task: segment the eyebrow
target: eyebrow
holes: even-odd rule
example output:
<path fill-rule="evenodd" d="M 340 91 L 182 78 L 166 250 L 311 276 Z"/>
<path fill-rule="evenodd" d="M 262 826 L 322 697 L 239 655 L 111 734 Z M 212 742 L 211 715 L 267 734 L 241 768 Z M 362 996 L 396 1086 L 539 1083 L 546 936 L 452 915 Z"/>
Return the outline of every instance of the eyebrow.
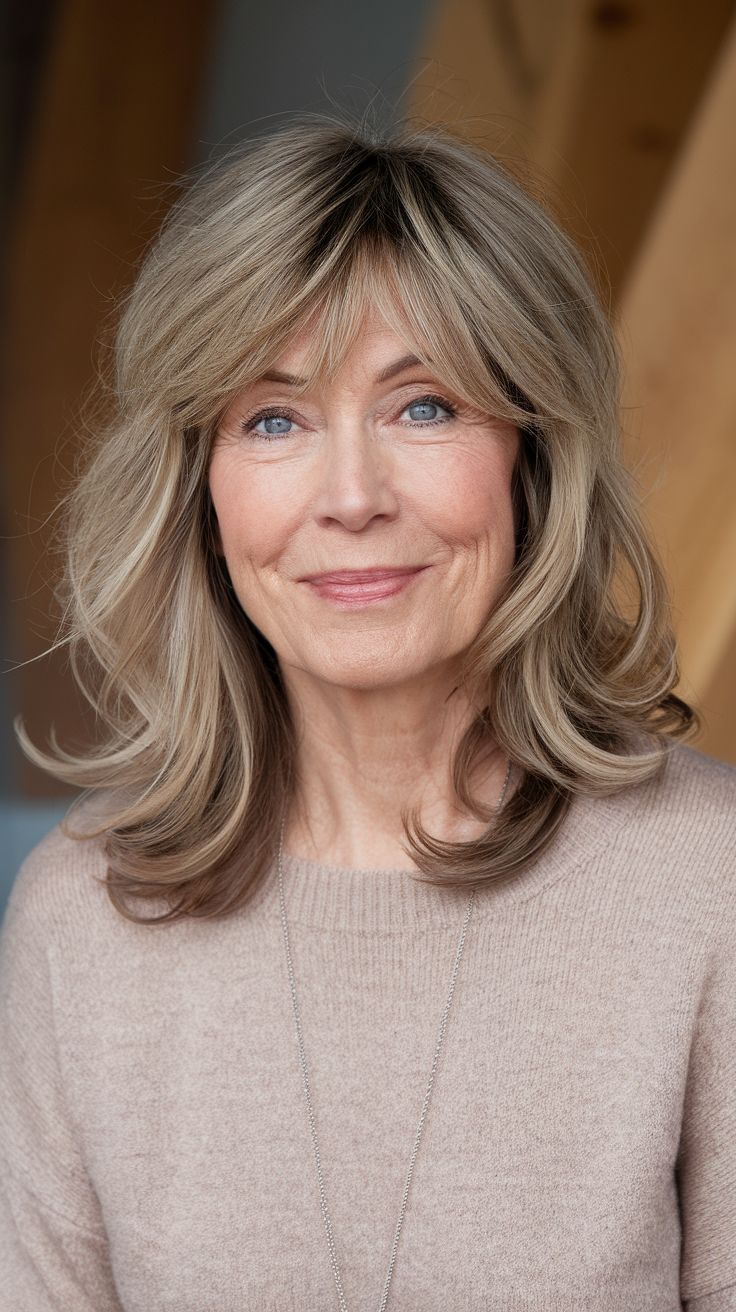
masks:
<path fill-rule="evenodd" d="M 302 387 L 306 386 L 306 380 L 287 373 L 275 370 L 269 370 L 261 376 L 259 381 L 266 382 L 273 382 L 295 387 Z"/>
<path fill-rule="evenodd" d="M 408 369 L 422 364 L 418 357 L 411 353 L 400 358 L 380 372 L 375 381 L 378 383 L 383 383 L 389 381 Z"/>
<path fill-rule="evenodd" d="M 377 375 L 375 382 L 379 384 L 387 382 L 409 369 L 418 366 L 423 363 L 416 355 L 410 353 L 403 356 L 385 368 Z M 276 370 L 269 370 L 261 376 L 261 381 L 281 384 L 301 389 L 307 385 L 307 380 L 291 374 Z"/>

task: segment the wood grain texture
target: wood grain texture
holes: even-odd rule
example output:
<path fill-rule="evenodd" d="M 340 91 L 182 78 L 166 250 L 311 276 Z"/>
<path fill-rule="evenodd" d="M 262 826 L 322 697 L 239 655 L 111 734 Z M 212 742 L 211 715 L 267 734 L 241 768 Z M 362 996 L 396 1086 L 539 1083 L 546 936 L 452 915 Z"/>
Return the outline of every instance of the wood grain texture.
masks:
<path fill-rule="evenodd" d="M 583 0 L 441 0 L 422 45 L 422 59 L 413 91 L 413 106 L 419 117 L 440 122 L 512 159 L 543 190 L 591 258 L 614 302 L 676 155 L 734 11 L 734 0 L 710 0 L 697 6 L 689 0 L 635 0 L 631 3 Z"/>
<path fill-rule="evenodd" d="M 621 319 L 621 337 L 626 367 L 625 405 L 630 457 L 647 495 L 647 512 L 671 578 L 677 612 L 685 682 L 714 726 L 703 738 L 703 745 L 736 762 L 736 702 L 724 682 L 732 668 L 736 628 L 736 131 L 736 27 L 735 23 L 687 141 L 625 289 Z"/>

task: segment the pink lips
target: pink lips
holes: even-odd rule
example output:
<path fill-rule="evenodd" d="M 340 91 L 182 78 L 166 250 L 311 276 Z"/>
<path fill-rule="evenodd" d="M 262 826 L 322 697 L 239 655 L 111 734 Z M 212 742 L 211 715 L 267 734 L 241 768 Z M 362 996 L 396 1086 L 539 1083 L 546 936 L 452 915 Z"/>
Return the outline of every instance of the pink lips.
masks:
<path fill-rule="evenodd" d="M 374 569 L 337 571 L 309 577 L 301 580 L 322 598 L 338 604 L 353 606 L 367 605 L 387 599 L 403 591 L 416 576 L 423 571 L 424 566 L 401 568 L 378 568 Z"/>

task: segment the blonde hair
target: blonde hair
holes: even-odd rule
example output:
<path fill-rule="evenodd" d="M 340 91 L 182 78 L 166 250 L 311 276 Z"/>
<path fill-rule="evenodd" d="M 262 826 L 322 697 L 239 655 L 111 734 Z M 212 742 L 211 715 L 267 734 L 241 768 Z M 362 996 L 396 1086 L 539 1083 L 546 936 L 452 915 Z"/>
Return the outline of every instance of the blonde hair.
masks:
<path fill-rule="evenodd" d="M 280 820 L 296 786 L 293 729 L 276 656 L 239 607 L 215 544 L 207 472 L 213 434 L 230 399 L 267 370 L 318 308 L 321 328 L 311 367 L 314 375 L 336 370 L 372 306 L 447 385 L 480 409 L 515 422 L 522 434 L 515 486 L 519 524 L 516 562 L 505 592 L 468 654 L 467 673 L 486 692 L 484 709 L 463 739 L 453 769 L 458 796 L 477 811 L 468 779 L 478 754 L 493 739 L 520 769 L 520 782 L 497 822 L 476 841 L 447 845 L 410 824 L 406 841 L 425 879 L 478 884 L 517 872 L 550 841 L 575 793 L 610 792 L 649 777 L 658 769 L 667 745 L 693 727 L 693 712 L 673 694 L 677 672 L 665 587 L 640 523 L 632 484 L 620 461 L 617 358 L 612 332 L 575 250 L 548 215 L 490 156 L 438 132 L 401 131 L 389 140 L 326 121 L 284 130 L 206 169 L 173 209 L 125 304 L 116 344 L 116 414 L 97 442 L 69 501 L 66 631 L 76 675 L 107 736 L 85 754 L 28 752 L 58 776 L 108 798 L 97 832 L 106 832 L 109 893 L 119 909 L 136 918 L 144 901 L 165 900 L 165 916 L 224 914 L 241 905 L 272 863 Z"/>

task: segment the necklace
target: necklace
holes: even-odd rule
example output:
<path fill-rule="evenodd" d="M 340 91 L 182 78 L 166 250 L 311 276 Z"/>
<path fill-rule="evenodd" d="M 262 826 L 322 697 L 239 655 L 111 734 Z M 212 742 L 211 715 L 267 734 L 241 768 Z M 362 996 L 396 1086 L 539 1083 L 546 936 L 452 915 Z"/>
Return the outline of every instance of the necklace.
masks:
<path fill-rule="evenodd" d="M 286 954 L 288 973 L 308 1120 L 317 1172 L 321 1208 L 340 1312 L 347 1312 L 325 1190 L 300 1015 L 298 1006 L 284 899 L 282 858 L 283 850 L 284 823 L 282 819 L 278 851 L 278 880 L 281 918 Z M 473 886 L 470 893 L 453 966 L 448 996 L 442 1017 L 422 1109 L 410 1159 L 387 1272 L 378 1312 L 385 1312 L 399 1244 L 411 1183 L 433 1089 L 445 1032 L 474 901 L 475 891 Z M 511 770 L 510 761 L 495 813 L 500 811 L 507 791 Z"/>

